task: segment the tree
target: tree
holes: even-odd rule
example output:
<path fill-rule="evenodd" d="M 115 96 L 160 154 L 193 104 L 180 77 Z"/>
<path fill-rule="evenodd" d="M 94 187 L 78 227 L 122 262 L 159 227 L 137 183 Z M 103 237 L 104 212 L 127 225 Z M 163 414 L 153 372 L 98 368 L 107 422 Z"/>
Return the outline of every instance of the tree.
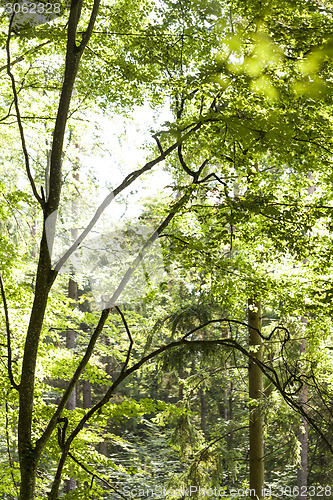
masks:
<path fill-rule="evenodd" d="M 250 408 L 253 405 L 249 419 L 249 438 L 250 446 L 249 450 L 250 482 L 250 488 L 253 492 L 252 496 L 255 498 L 262 498 L 264 489 L 264 435 L 262 410 L 260 408 L 260 401 L 263 397 L 263 376 L 262 372 L 257 364 L 250 360 L 249 363 L 249 386 Z M 248 309 L 249 307 L 249 317 L 248 321 L 249 327 L 249 345 L 255 349 L 255 357 L 262 362 L 262 339 L 258 331 L 261 331 L 261 305 L 259 301 L 249 300 Z"/>
<path fill-rule="evenodd" d="M 304 175 L 310 166 L 298 162 L 300 155 L 319 163 L 318 173 L 329 159 L 329 150 L 323 142 L 330 131 L 330 117 L 319 110 L 306 96 L 317 88 L 307 81 L 306 69 L 300 77 L 295 60 L 304 49 L 304 36 L 293 26 L 287 37 L 278 32 L 274 18 L 285 20 L 284 5 L 275 5 L 272 15 L 256 2 L 234 6 L 228 15 L 229 3 L 212 2 L 204 6 L 197 2 L 166 2 L 160 7 L 118 3 L 100 8 L 98 0 L 92 3 L 73 0 L 66 18 L 66 11 L 53 24 L 34 27 L 16 24 L 12 14 L 6 39 L 7 80 L 3 87 L 3 94 L 8 103 L 8 111 L 1 121 L 8 125 L 14 108 L 21 141 L 26 173 L 34 198 L 43 219 L 37 269 L 33 285 L 32 304 L 24 342 L 22 366 L 16 366 L 12 358 L 11 311 L 6 299 L 7 281 L 2 289 L 7 334 L 8 386 L 17 391 L 19 400 L 18 448 L 21 477 L 21 498 L 34 499 L 38 468 L 45 454 L 52 456 L 55 469 L 49 499 L 56 499 L 66 461 L 70 458 L 87 473 L 92 472 L 70 452 L 75 439 L 101 411 L 117 414 L 109 402 L 120 383 L 152 359 L 170 350 L 199 353 L 202 349 L 229 349 L 248 361 L 256 375 L 255 400 L 260 390 L 260 370 L 294 410 L 306 417 L 320 435 L 324 436 L 314 418 L 304 412 L 296 400 L 297 390 L 292 389 L 293 384 L 304 384 L 308 367 L 300 374 L 293 364 L 292 340 L 285 322 L 269 330 L 268 341 L 276 334 L 280 343 L 280 356 L 289 363 L 264 361 L 231 335 L 233 325 L 241 324 L 243 337 L 250 321 L 245 321 L 235 292 L 241 290 L 243 307 L 245 298 L 260 296 L 268 308 L 274 303 L 274 312 L 306 309 L 300 298 L 308 290 L 296 279 L 297 299 L 291 300 L 283 289 L 291 290 L 294 283 L 267 279 L 263 257 L 273 258 L 270 252 L 256 247 L 250 256 L 237 259 L 242 270 L 256 270 L 255 279 L 244 286 L 241 281 L 222 280 L 220 271 L 210 274 L 201 255 L 202 289 L 208 276 L 213 276 L 212 294 L 220 299 L 228 289 L 232 292 L 223 304 L 224 314 L 183 330 L 180 336 L 159 346 L 151 345 L 149 352 L 133 362 L 133 338 L 124 314 L 116 305 L 118 297 L 157 235 L 161 235 L 181 211 L 186 225 L 186 208 L 191 211 L 205 199 L 202 210 L 198 208 L 197 219 L 206 220 L 212 213 L 206 201 L 217 195 L 219 206 L 213 216 L 218 222 L 215 232 L 207 223 L 204 244 L 210 238 L 210 265 L 214 256 L 225 272 L 233 271 L 234 260 L 221 255 L 220 241 L 232 250 L 236 239 L 241 250 L 253 239 L 252 228 L 259 235 L 266 235 L 266 244 L 280 251 L 287 245 L 296 261 L 307 248 L 300 233 L 319 213 L 324 220 L 327 211 L 316 206 L 306 212 L 298 200 L 298 192 L 307 184 Z M 175 175 L 178 197 L 170 209 L 163 211 L 163 219 L 124 275 L 119 286 L 104 308 L 60 401 L 51 412 L 43 408 L 43 429 L 38 428 L 34 420 L 40 386 L 36 370 L 47 312 L 61 269 L 91 230 L 105 207 L 137 179 L 165 159 Z M 56 228 L 56 218 L 61 216 L 63 185 L 63 159 L 68 123 L 74 111 L 70 104 L 121 108 L 130 101 L 140 102 L 145 94 L 156 105 L 163 102 L 162 92 L 170 96 L 175 120 L 154 133 L 156 146 L 149 161 L 127 176 L 107 197 L 83 231 L 56 263 L 51 260 L 50 247 Z M 69 420 L 65 407 L 76 384 L 88 365 L 102 331 L 106 328 L 114 307 L 120 316 L 129 344 L 126 354 L 120 357 L 122 366 L 101 398 L 82 415 L 78 412 Z M 36 161 L 33 169 L 25 128 L 41 119 L 32 136 L 41 139 L 43 126 L 52 137 L 45 186 L 40 192 L 37 186 L 43 174 Z M 325 54 L 329 53 L 329 42 L 316 29 L 309 42 L 325 46 L 313 58 L 326 68 Z M 303 3 L 296 1 L 292 11 L 293 21 L 307 22 L 308 11 L 303 14 Z M 36 95 L 36 88 L 43 91 L 37 111 L 29 109 L 31 97 Z M 124 33 L 125 39 L 114 44 L 109 26 Z M 220 338 L 216 325 L 229 324 L 229 336 Z M 205 247 L 194 239 L 188 259 Z M 285 303 L 277 306 L 278 296 L 271 291 L 276 283 Z M 316 3 L 310 4 L 316 10 L 311 22 L 323 17 Z M 309 124 L 317 123 L 320 137 L 313 137 Z M 45 60 L 46 50 L 55 57 L 54 68 Z M 109 82 L 107 70 L 111 62 L 116 82 Z M 288 77 L 300 88 L 295 101 L 295 88 L 290 89 Z M 238 183 L 238 195 L 229 194 L 235 179 Z M 212 63 L 212 53 L 222 46 L 217 62 Z M 282 199 L 276 192 L 277 183 L 284 189 Z M 60 95 L 55 117 L 53 111 L 58 90 Z M 263 338 L 255 325 L 256 344 Z M 277 79 L 282 70 L 287 72 L 286 79 Z M 285 163 L 291 171 L 290 177 L 283 172 Z M 155 14 L 161 15 L 161 21 L 151 22 Z M 57 431 L 59 449 L 54 452 Z M 210 327 L 209 334 L 203 338 L 205 327 Z M 141 30 L 133 36 L 133 26 Z M 314 390 L 318 379 L 312 377 Z M 199 64 L 193 68 L 192 57 Z"/>
<path fill-rule="evenodd" d="M 32 171 L 24 129 L 22 113 L 19 102 L 19 93 L 12 68 L 22 60 L 21 56 L 13 61 L 11 54 L 11 44 L 14 34 L 21 41 L 21 30 L 16 34 L 11 27 L 20 30 L 20 25 L 14 24 L 15 14 L 11 15 L 6 45 L 7 63 L 6 67 L 11 86 L 14 107 L 22 145 L 26 171 L 33 193 L 43 213 L 43 223 L 32 309 L 25 339 L 20 382 L 16 381 L 12 368 L 10 338 L 8 332 L 8 373 L 13 388 L 18 391 L 19 397 L 18 446 L 21 476 L 21 498 L 34 498 L 37 468 L 43 452 L 53 432 L 61 419 L 62 412 L 78 379 L 87 363 L 94 345 L 108 317 L 110 308 L 104 310 L 84 357 L 49 422 L 37 440 L 33 439 L 34 407 L 36 366 L 41 335 L 49 294 L 60 269 L 91 229 L 105 206 L 117 195 L 143 173 L 151 169 L 154 165 L 163 160 L 188 137 L 203 126 L 206 119 L 193 124 L 177 136 L 176 141 L 164 147 L 157 137 L 159 152 L 157 157 L 127 177 L 106 199 L 91 222 L 61 259 L 52 267 L 50 252 L 50 237 L 55 231 L 56 215 L 59 209 L 62 186 L 62 160 L 65 136 L 74 85 L 80 70 L 80 63 L 93 34 L 100 3 L 96 0 L 87 12 L 84 2 L 72 2 L 68 19 L 64 74 L 52 137 L 52 143 L 49 159 L 49 171 L 47 185 L 39 194 Z M 65 439 L 65 425 L 61 439 L 62 455 L 49 498 L 56 498 L 63 466 L 68 454 L 71 442 L 87 420 L 99 409 L 95 406 L 83 418 L 69 438 Z M 160 227 L 160 231 L 165 227 L 179 206 L 185 201 L 183 197 L 175 206 Z M 103 406 L 111 396 L 112 391 L 108 391 L 100 403 Z M 129 270 L 123 280 L 125 284 L 133 272 Z M 43 25 L 36 35 L 45 36 Z M 47 43 L 42 43 L 36 49 L 43 49 Z M 7 314 L 7 330 L 10 331 L 9 318 Z M 125 367 L 120 376 L 124 378 Z M 86 27 L 80 32 L 83 23 Z M 83 77 L 80 82 L 86 84 Z M 31 57 L 29 51 L 26 58 Z M 23 29 L 30 29 L 23 25 Z M 211 117 L 207 116 L 208 123 Z"/>

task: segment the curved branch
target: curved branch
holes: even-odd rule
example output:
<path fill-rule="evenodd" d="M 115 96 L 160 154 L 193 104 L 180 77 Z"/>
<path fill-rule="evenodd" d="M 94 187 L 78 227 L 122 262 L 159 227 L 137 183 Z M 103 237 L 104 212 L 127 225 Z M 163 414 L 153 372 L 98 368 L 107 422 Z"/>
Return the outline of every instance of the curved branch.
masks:
<path fill-rule="evenodd" d="M 130 341 L 130 344 L 127 353 L 126 359 L 124 364 L 121 370 L 121 373 L 123 373 L 127 367 L 128 365 L 133 344 L 133 339 L 130 332 L 126 319 L 124 315 L 118 306 L 115 306 L 115 308 L 120 315 L 126 330 L 128 336 Z"/>
<path fill-rule="evenodd" d="M 18 100 L 18 92 L 17 94 L 15 79 L 11 71 L 11 61 L 10 50 L 11 30 L 14 17 L 14 12 L 10 20 L 7 39 L 6 43 L 7 63 L 7 74 L 11 80 L 12 92 L 13 92 L 14 104 L 16 112 L 16 117 L 20 135 L 22 148 L 25 161 L 26 172 L 34 195 L 37 200 L 43 208 L 44 203 L 40 195 L 38 194 L 33 177 L 31 173 L 29 157 L 26 145 L 25 136 L 23 127 L 21 117 Z"/>
<path fill-rule="evenodd" d="M 117 489 L 106 480 L 102 477 L 94 472 L 89 470 L 88 468 L 71 453 L 69 451 L 68 456 L 85 471 L 92 476 L 92 483 L 95 477 L 98 479 L 111 489 L 120 496 L 126 500 L 127 500 L 127 497 L 125 496 Z"/>
<path fill-rule="evenodd" d="M 22 61 L 27 54 L 30 54 L 37 51 L 41 48 L 48 44 L 52 43 L 52 40 L 47 40 L 47 41 L 42 43 L 35 47 L 26 51 L 25 53 L 18 57 L 13 61 L 10 64 L 11 67 L 18 63 Z M 0 67 L 0 72 L 6 70 L 7 70 L 8 66 L 8 64 L 7 64 Z"/>
<path fill-rule="evenodd" d="M 106 197 L 96 211 L 90 222 L 72 245 L 59 260 L 54 267 L 54 271 L 58 273 L 67 260 L 72 255 L 95 225 L 104 211 L 115 197 L 126 188 L 131 185 L 134 181 L 144 173 L 152 169 L 157 164 L 164 160 L 167 156 L 177 148 L 179 143 L 176 142 L 153 160 L 148 162 L 141 168 L 127 175 L 121 184 L 111 192 Z M 183 142 L 190 134 L 202 126 L 202 123 L 199 123 L 186 133 L 182 139 Z"/>
<path fill-rule="evenodd" d="M 94 0 L 93 8 L 91 14 L 89 22 L 86 31 L 82 33 L 82 39 L 80 44 L 78 48 L 81 52 L 82 51 L 84 50 L 92 34 L 94 25 L 95 23 L 99 8 L 100 2 L 100 0 Z"/>
<path fill-rule="evenodd" d="M 43 448 L 54 429 L 64 409 L 72 391 L 84 370 L 90 358 L 96 343 L 108 317 L 111 309 L 103 309 L 99 322 L 92 335 L 84 356 L 78 366 L 63 395 L 54 414 L 52 416 L 45 430 L 42 435 L 38 440 L 35 447 L 40 450 Z"/>
<path fill-rule="evenodd" d="M 8 374 L 11 385 L 17 390 L 19 390 L 19 385 L 15 382 L 12 369 L 12 356 L 11 339 L 11 335 L 9 317 L 8 308 L 5 293 L 2 276 L 0 272 L 0 283 L 1 293 L 3 304 L 5 315 L 6 328 L 7 336 L 7 340 L 8 368 Z"/>
<path fill-rule="evenodd" d="M 303 416 L 322 439 L 333 453 L 333 448 L 319 427 L 315 422 L 304 410 L 298 403 L 293 400 L 291 396 L 285 393 L 275 370 L 267 365 L 233 339 L 226 338 L 213 340 L 199 340 L 189 341 L 185 339 L 194 331 L 190 331 L 179 340 L 160 347 L 144 357 L 129 368 L 124 371 L 121 371 L 118 377 L 108 390 L 101 400 L 87 412 L 66 440 L 58 466 L 56 474 L 49 497 L 50 500 L 56 500 L 63 468 L 72 443 L 84 426 L 97 411 L 99 411 L 109 402 L 115 391 L 122 381 L 150 360 L 171 349 L 186 345 L 190 346 L 197 345 L 197 346 L 218 345 L 237 350 L 258 366 L 266 377 L 271 381 L 274 386 L 280 393 L 288 405 L 295 411 Z M 195 331 L 204 326 L 213 322 L 226 321 L 224 317 L 222 320 L 213 320 L 202 325 L 194 330 Z"/>

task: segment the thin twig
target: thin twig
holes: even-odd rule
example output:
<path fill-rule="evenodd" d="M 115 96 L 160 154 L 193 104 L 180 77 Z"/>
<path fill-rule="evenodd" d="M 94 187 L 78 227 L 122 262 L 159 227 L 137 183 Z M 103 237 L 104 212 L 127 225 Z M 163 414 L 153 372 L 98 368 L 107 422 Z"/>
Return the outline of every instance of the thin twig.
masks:
<path fill-rule="evenodd" d="M 10 382 L 13 388 L 17 389 L 18 390 L 19 389 L 19 385 L 15 382 L 12 370 L 12 357 L 11 338 L 11 334 L 8 309 L 5 293 L 2 277 L 1 272 L 0 274 L 0 283 L 1 293 L 3 304 L 4 309 L 6 326 L 7 338 L 7 342 L 8 364 L 8 374 Z"/>
<path fill-rule="evenodd" d="M 8 410 L 8 403 L 6 400 L 5 407 L 6 411 L 5 426 L 6 437 L 7 447 L 7 451 L 9 460 L 10 470 L 12 478 L 13 483 L 15 487 L 17 495 L 18 497 L 18 488 L 14 475 L 13 459 L 12 458 L 10 448 L 9 432 L 8 427 L 9 427 Z"/>
<path fill-rule="evenodd" d="M 7 73 L 11 81 L 12 90 L 13 94 L 16 113 L 17 122 L 19 129 L 22 147 L 23 152 L 24 156 L 27 175 L 30 182 L 33 193 L 38 202 L 43 206 L 43 201 L 37 191 L 33 177 L 31 173 L 28 151 L 26 145 L 24 131 L 22 123 L 20 111 L 18 101 L 18 97 L 15 80 L 11 70 L 10 44 L 12 23 L 13 23 L 14 16 L 14 12 L 10 20 L 7 39 L 6 43 L 7 61 Z"/>
<path fill-rule="evenodd" d="M 159 150 L 161 154 L 164 154 L 164 152 L 159 139 L 157 136 L 158 135 L 154 135 L 153 137 L 157 144 Z"/>
<path fill-rule="evenodd" d="M 118 306 L 115 306 L 115 308 L 120 315 L 122 319 L 124 325 L 128 336 L 130 341 L 130 344 L 127 353 L 126 359 L 121 371 L 121 373 L 123 373 L 127 367 L 128 365 L 133 344 L 133 339 L 130 332 L 126 319 L 123 313 Z"/>
<path fill-rule="evenodd" d="M 199 460 L 200 461 L 203 454 L 211 447 L 218 442 L 224 439 L 229 435 L 232 434 L 237 431 L 249 428 L 249 425 L 245 425 L 237 428 L 231 429 L 231 430 L 208 443 L 205 447 L 197 453 Z"/>
<path fill-rule="evenodd" d="M 116 493 L 126 500 L 127 500 L 127 497 L 125 496 L 118 490 L 113 486 L 106 480 L 94 472 L 89 470 L 85 465 L 76 458 L 74 457 L 72 453 L 68 452 L 68 456 L 84 470 L 89 474 L 92 475 L 92 479 L 91 486 L 92 488 L 93 481 L 95 477 L 101 481 Z"/>
<path fill-rule="evenodd" d="M 47 40 L 47 41 L 33 48 L 28 50 L 23 54 L 10 63 L 11 67 L 18 63 L 19 62 L 21 62 L 27 54 L 30 54 L 36 51 L 37 51 L 46 45 L 47 45 L 53 42 L 51 40 Z M 6 65 L 0 67 L 0 72 L 6 70 L 8 66 Z"/>

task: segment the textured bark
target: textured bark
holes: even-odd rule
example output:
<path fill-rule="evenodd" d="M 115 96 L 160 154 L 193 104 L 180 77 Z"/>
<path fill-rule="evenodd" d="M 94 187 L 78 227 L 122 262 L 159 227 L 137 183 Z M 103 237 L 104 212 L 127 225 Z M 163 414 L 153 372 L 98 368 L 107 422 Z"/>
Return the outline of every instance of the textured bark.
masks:
<path fill-rule="evenodd" d="M 91 393 L 91 384 L 89 381 L 83 380 L 83 386 L 82 390 L 83 394 L 83 408 L 86 409 L 91 408 L 92 404 Z"/>
<path fill-rule="evenodd" d="M 32 429 L 35 377 L 38 347 L 49 293 L 57 273 L 51 271 L 51 262 L 44 226 L 40 249 L 36 280 L 35 295 L 29 322 L 24 349 L 19 396 L 18 446 L 21 476 L 20 500 L 35 500 L 35 485 L 37 466 L 42 450 L 41 442 L 34 443 L 32 439 Z M 76 32 L 82 1 L 72 1 L 68 25 L 66 61 L 64 78 L 53 135 L 53 141 L 50 162 L 50 176 L 49 199 L 43 200 L 44 220 L 52 213 L 58 209 L 62 183 L 62 156 L 64 136 L 67 122 L 69 108 L 80 59 L 84 49 L 84 45 L 80 51 L 76 45 Z"/>
<path fill-rule="evenodd" d="M 250 448 L 249 453 L 250 497 L 253 498 L 262 498 L 264 486 L 264 431 L 263 418 L 260 407 L 260 401 L 263 396 L 263 377 L 262 372 L 255 361 L 249 360 L 249 395 L 250 399 L 254 400 L 259 404 L 250 408 L 249 429 L 249 440 Z M 260 301 L 249 299 L 248 304 L 249 344 L 257 348 L 253 353 L 254 357 L 262 362 L 262 339 L 258 332 L 261 331 L 261 306 Z"/>
<path fill-rule="evenodd" d="M 41 450 L 34 446 L 32 440 L 32 426 L 36 363 L 40 335 L 47 303 L 47 299 L 52 282 L 50 271 L 50 261 L 45 234 L 41 243 L 40 255 L 37 273 L 35 296 L 26 338 L 22 367 L 21 380 L 19 388 L 19 410 L 18 433 L 18 447 L 21 475 L 20 500 L 34 500 L 36 472 Z"/>
<path fill-rule="evenodd" d="M 76 346 L 76 332 L 73 330 L 68 330 L 66 333 L 66 348 L 69 349 L 74 350 Z M 74 301 L 77 301 L 78 295 L 78 289 L 77 284 L 74 280 L 70 279 L 68 289 L 68 297 Z M 77 386 L 75 385 L 71 393 L 67 402 L 66 407 L 69 410 L 75 410 L 77 402 Z M 65 481 L 65 492 L 68 493 L 75 490 L 77 486 L 77 481 L 73 477 Z"/>
<path fill-rule="evenodd" d="M 233 384 L 234 383 L 230 382 L 230 386 L 226 388 L 226 400 L 227 416 L 226 420 L 231 421 L 232 421 L 233 417 L 233 395 L 232 397 L 233 389 Z M 230 452 L 231 451 L 233 447 L 233 434 L 232 432 L 227 436 L 226 440 L 227 444 L 227 448 Z"/>
<path fill-rule="evenodd" d="M 300 444 L 301 448 L 300 453 L 301 462 L 298 468 L 297 473 L 297 485 L 299 490 L 299 494 L 296 500 L 307 500 L 307 485 L 308 463 L 308 423 L 302 414 L 300 421 L 301 426 L 298 437 Z M 304 385 L 300 393 L 299 400 L 300 404 L 304 411 L 308 410 L 307 409 L 308 397 L 308 389 L 306 385 Z M 305 339 L 303 339 L 300 348 L 300 355 L 306 352 L 306 346 Z M 302 322 L 306 324 L 306 319 L 302 317 Z"/>
<path fill-rule="evenodd" d="M 206 432 L 206 419 L 207 405 L 204 391 L 203 390 L 201 386 L 199 390 L 200 404 L 200 423 L 201 429 L 204 435 Z"/>
<path fill-rule="evenodd" d="M 307 482 L 308 470 L 308 422 L 302 414 L 299 421 L 301 425 L 298 437 L 300 444 L 300 464 L 297 471 L 297 483 L 299 494 L 296 500 L 307 500 Z M 306 385 L 304 385 L 301 390 L 299 397 L 299 401 L 300 405 L 305 412 L 307 411 L 308 397 L 308 389 Z M 306 352 L 306 341 L 303 339 L 300 346 L 300 356 Z M 308 186 L 308 195 L 312 196 L 316 190 L 315 185 Z M 307 318 L 303 316 L 300 320 L 305 329 L 307 322 Z M 309 178 L 314 181 L 314 177 L 311 173 L 307 173 Z M 303 263 L 305 264 L 308 260 L 304 258 Z"/>

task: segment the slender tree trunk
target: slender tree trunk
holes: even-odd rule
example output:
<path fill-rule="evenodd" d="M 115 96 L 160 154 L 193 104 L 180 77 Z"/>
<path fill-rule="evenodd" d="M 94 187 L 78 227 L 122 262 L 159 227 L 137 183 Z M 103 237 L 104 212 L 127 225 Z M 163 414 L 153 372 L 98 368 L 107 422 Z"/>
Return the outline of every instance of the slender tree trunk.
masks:
<path fill-rule="evenodd" d="M 263 498 L 264 480 L 264 429 L 263 418 L 260 406 L 260 402 L 263 396 L 263 377 L 262 372 L 258 366 L 254 361 L 250 360 L 249 365 L 249 397 L 255 404 L 250 408 L 249 427 L 249 442 L 250 448 L 249 452 L 250 498 Z M 254 357 L 262 362 L 262 339 L 258 332 L 261 331 L 261 306 L 260 301 L 251 299 L 248 302 L 249 345 L 256 349 L 253 353 Z"/>
<path fill-rule="evenodd" d="M 300 455 L 301 461 L 297 471 L 297 484 L 299 493 L 297 499 L 298 500 L 307 500 L 307 486 L 308 464 L 308 423 L 302 414 L 300 420 L 301 426 L 298 438 L 301 446 Z M 308 398 L 308 389 L 306 385 L 304 385 L 300 393 L 299 400 L 300 404 L 305 412 L 307 408 Z M 305 339 L 303 339 L 300 346 L 300 354 L 306 353 L 306 344 Z M 306 323 L 306 318 L 302 318 L 302 323 Z"/>
<path fill-rule="evenodd" d="M 178 387 L 178 397 L 181 402 L 184 398 L 184 389 L 183 382 L 179 382 Z M 185 373 L 183 369 L 184 368 L 180 368 L 179 373 L 179 378 L 184 379 Z"/>
<path fill-rule="evenodd" d="M 69 349 L 74 350 L 76 346 L 76 332 L 73 330 L 68 330 L 66 333 L 66 348 Z M 67 402 L 66 407 L 69 410 L 75 410 L 76 406 L 77 386 L 74 386 L 73 390 Z M 73 300 L 77 301 L 77 283 L 71 279 L 69 281 L 69 297 Z M 75 490 L 77 486 L 77 482 L 75 478 L 71 478 L 65 481 L 65 492 L 68 493 Z"/>
<path fill-rule="evenodd" d="M 299 494 L 296 500 L 307 500 L 307 487 L 308 465 L 308 423 L 302 414 L 300 418 L 301 429 L 300 429 L 298 438 L 301 447 L 300 456 L 301 461 L 297 471 L 297 483 Z M 303 385 L 302 389 L 299 396 L 299 402 L 304 411 L 307 411 L 308 395 L 308 389 L 307 385 Z M 303 339 L 300 346 L 300 356 L 306 352 L 306 341 Z M 314 184 L 308 187 L 308 195 L 312 196 L 316 189 Z M 307 318 L 302 316 L 301 321 L 302 325 L 306 326 L 307 322 Z M 313 175 L 309 172 L 308 177 L 314 181 Z M 308 260 L 304 258 L 303 263 L 305 264 Z"/>
<path fill-rule="evenodd" d="M 83 380 L 82 393 L 83 391 L 83 408 L 86 409 L 91 408 L 92 404 L 91 393 L 91 384 L 89 381 Z"/>
<path fill-rule="evenodd" d="M 52 284 L 52 279 L 50 275 L 50 260 L 45 233 L 44 233 L 41 244 L 35 291 L 35 296 L 26 338 L 22 367 L 22 372 L 19 390 L 19 410 L 18 433 L 18 447 L 20 466 L 21 479 L 20 492 L 20 500 L 34 500 L 37 466 L 41 451 L 39 448 L 35 447 L 32 441 L 32 426 L 36 363 L 40 334 L 44 318 L 49 291 Z"/>
<path fill-rule="evenodd" d="M 206 401 L 205 394 L 202 387 L 201 386 L 199 390 L 200 404 L 200 423 L 201 429 L 204 435 L 206 432 L 206 419 L 207 405 Z"/>
<path fill-rule="evenodd" d="M 227 387 L 226 392 L 226 400 L 227 416 L 226 420 L 231 421 L 232 421 L 233 417 L 233 395 L 232 397 L 233 389 L 233 384 L 231 381 L 229 387 Z M 227 443 L 227 448 L 230 452 L 231 451 L 233 447 L 233 433 L 231 432 L 227 437 L 226 441 Z"/>
<path fill-rule="evenodd" d="M 68 288 L 68 296 L 72 302 L 72 307 L 75 308 L 77 303 L 78 297 L 78 288 L 77 284 L 74 280 L 70 278 Z M 76 332 L 73 330 L 68 330 L 66 333 L 66 348 L 74 351 L 76 347 Z M 77 399 L 77 386 L 75 385 L 66 405 L 67 409 L 72 411 L 76 409 Z M 71 478 L 65 481 L 65 492 L 68 493 L 75 490 L 77 486 L 77 482 L 75 478 Z M 78 205 L 75 199 L 72 202 L 72 219 L 75 225 L 77 220 L 78 212 Z M 77 228 L 72 228 L 71 233 L 73 243 L 78 237 L 79 233 Z M 78 158 L 77 160 L 77 164 L 74 168 L 74 177 L 75 181 L 79 181 L 78 164 Z"/>

